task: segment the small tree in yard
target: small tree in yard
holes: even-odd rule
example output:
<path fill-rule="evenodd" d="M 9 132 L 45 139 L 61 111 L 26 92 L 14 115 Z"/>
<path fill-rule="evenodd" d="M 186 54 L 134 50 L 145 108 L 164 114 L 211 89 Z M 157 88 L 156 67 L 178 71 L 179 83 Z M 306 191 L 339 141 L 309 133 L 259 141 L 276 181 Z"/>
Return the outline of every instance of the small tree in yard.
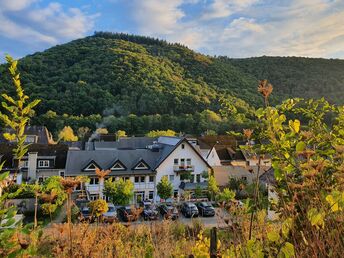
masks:
<path fill-rule="evenodd" d="M 104 192 L 105 196 L 109 197 L 111 199 L 112 203 L 119 205 L 126 205 L 130 203 L 130 201 L 133 197 L 133 193 L 134 187 L 133 183 L 129 180 L 123 180 L 122 178 L 116 181 L 113 181 L 111 177 L 110 179 L 109 179 L 105 181 Z"/>
<path fill-rule="evenodd" d="M 97 221 L 99 221 L 99 217 L 104 213 L 108 211 L 108 205 L 105 200 L 99 199 L 94 201 L 93 201 L 88 204 L 88 205 L 91 210 L 91 214 L 92 214 L 97 217 Z"/>
<path fill-rule="evenodd" d="M 219 191 L 215 177 L 211 175 L 209 175 L 208 186 L 208 190 L 211 196 L 211 200 L 214 200 L 216 195 Z"/>
<path fill-rule="evenodd" d="M 234 191 L 228 189 L 228 188 L 224 188 L 226 189 L 222 189 L 224 190 L 218 194 L 218 201 L 228 203 L 234 199 L 236 194 L 235 193 Z"/>
<path fill-rule="evenodd" d="M 157 192 L 161 199 L 167 199 L 171 197 L 173 193 L 173 187 L 171 183 L 170 181 L 169 183 L 167 176 L 163 176 L 161 180 L 157 185 Z"/>

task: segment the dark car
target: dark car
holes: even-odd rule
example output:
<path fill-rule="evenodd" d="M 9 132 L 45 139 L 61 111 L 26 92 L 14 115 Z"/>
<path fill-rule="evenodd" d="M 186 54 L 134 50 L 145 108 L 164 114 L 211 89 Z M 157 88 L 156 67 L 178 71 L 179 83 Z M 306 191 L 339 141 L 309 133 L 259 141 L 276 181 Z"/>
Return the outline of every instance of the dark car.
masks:
<path fill-rule="evenodd" d="M 210 203 L 206 202 L 199 202 L 201 203 L 197 203 L 196 205 L 198 209 L 200 215 L 205 217 L 207 216 L 211 216 L 209 217 L 215 216 L 215 210 L 214 208 Z"/>
<path fill-rule="evenodd" d="M 117 214 L 122 221 L 127 222 L 132 221 L 136 221 L 138 218 L 138 214 L 135 214 L 135 210 L 134 212 L 131 206 L 124 206 L 117 209 Z"/>
<path fill-rule="evenodd" d="M 143 209 L 142 216 L 144 219 L 145 220 L 157 220 L 159 217 L 159 213 L 157 209 L 154 205 L 150 204 L 146 204 Z"/>
<path fill-rule="evenodd" d="M 190 202 L 186 202 L 182 204 L 182 206 L 181 210 L 182 214 L 186 217 L 198 217 L 199 213 L 197 206 L 193 203 Z"/>
<path fill-rule="evenodd" d="M 79 221 L 84 222 L 91 222 L 93 221 L 93 217 L 89 208 L 87 207 L 83 207 L 80 212 Z"/>
<path fill-rule="evenodd" d="M 159 207 L 161 215 L 166 219 L 170 219 L 175 220 L 179 218 L 179 213 L 176 207 L 171 203 L 164 203 L 159 206 Z"/>

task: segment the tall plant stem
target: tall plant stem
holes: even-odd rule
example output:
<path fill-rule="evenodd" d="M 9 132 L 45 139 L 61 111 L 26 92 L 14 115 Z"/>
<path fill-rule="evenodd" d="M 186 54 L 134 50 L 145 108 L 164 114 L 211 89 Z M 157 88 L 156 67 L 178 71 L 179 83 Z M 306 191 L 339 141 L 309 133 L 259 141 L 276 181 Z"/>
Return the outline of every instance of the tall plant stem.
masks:
<path fill-rule="evenodd" d="M 257 205 L 259 190 L 259 176 L 261 164 L 261 155 L 259 155 L 258 166 L 257 174 L 256 179 L 256 183 L 254 195 L 254 205 L 253 209 L 251 213 L 250 221 L 249 236 L 249 240 L 251 239 L 252 235 L 253 220 L 254 214 L 256 210 L 258 205 Z"/>

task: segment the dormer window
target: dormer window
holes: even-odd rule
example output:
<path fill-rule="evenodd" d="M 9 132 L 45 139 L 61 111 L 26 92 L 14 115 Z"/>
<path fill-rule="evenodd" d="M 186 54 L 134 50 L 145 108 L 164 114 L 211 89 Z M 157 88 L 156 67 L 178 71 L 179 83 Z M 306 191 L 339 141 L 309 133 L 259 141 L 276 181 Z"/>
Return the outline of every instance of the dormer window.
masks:
<path fill-rule="evenodd" d="M 101 168 L 93 161 L 92 161 L 82 170 L 85 171 L 95 171 L 97 167 L 98 168 Z"/>
<path fill-rule="evenodd" d="M 149 168 L 148 164 L 142 160 L 138 162 L 136 166 L 134 166 L 134 170 L 148 170 Z"/>
<path fill-rule="evenodd" d="M 112 167 L 111 166 L 110 170 L 126 170 L 126 168 L 120 161 L 116 161 Z"/>
<path fill-rule="evenodd" d="M 44 168 L 45 167 L 49 167 L 50 166 L 49 162 L 50 164 L 49 160 L 39 160 L 38 163 L 38 167 Z"/>

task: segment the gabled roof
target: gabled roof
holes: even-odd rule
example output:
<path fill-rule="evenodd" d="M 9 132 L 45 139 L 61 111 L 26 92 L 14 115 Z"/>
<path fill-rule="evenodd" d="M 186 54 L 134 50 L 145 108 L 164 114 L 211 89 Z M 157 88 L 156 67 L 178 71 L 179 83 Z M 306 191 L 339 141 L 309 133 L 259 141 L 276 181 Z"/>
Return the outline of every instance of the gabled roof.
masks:
<path fill-rule="evenodd" d="M 207 166 L 207 167 L 211 169 L 211 167 L 198 151 L 195 148 L 191 143 L 190 144 L 186 138 L 182 138 L 176 145 L 167 147 L 164 147 L 163 152 L 165 151 L 158 162 L 155 168 L 155 170 L 172 154 L 174 150 L 178 148 L 182 143 L 185 144 L 186 144 L 191 147 L 191 148 L 200 158 Z"/>

